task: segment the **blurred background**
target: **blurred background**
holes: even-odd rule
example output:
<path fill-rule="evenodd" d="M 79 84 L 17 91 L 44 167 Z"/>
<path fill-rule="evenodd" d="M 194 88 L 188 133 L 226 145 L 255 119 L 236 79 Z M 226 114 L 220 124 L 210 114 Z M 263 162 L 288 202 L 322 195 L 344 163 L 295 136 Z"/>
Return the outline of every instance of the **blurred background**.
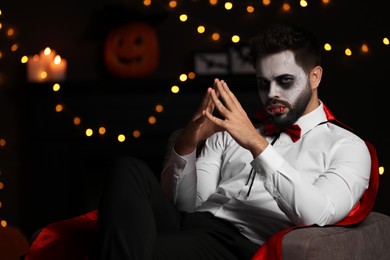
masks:
<path fill-rule="evenodd" d="M 320 0 L 303 1 L 207 0 L 164 1 L 118 0 L 48 1 L 5 0 L 0 3 L 0 222 L 3 227 L 10 226 L 17 227 L 28 239 L 37 230 L 51 222 L 75 216 L 96 208 L 101 187 L 111 159 L 121 155 L 134 155 L 147 161 L 158 177 L 164 159 L 167 140 L 172 132 L 184 126 L 197 107 L 207 87 L 211 85 L 214 77 L 225 78 L 249 114 L 253 113 L 258 107 L 255 77 L 246 55 L 247 45 L 250 39 L 272 23 L 283 21 L 298 23 L 313 31 L 324 47 L 323 64 L 324 72 L 319 91 L 320 97 L 341 121 L 353 128 L 360 135 L 376 146 L 380 168 L 380 184 L 375 210 L 390 215 L 388 187 L 389 151 L 387 92 L 390 72 L 389 20 L 384 1 Z"/>

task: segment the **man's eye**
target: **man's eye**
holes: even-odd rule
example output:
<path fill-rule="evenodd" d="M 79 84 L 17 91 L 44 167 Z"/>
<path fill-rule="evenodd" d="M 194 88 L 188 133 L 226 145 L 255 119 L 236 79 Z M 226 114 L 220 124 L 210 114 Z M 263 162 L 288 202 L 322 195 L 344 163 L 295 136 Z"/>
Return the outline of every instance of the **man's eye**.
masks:
<path fill-rule="evenodd" d="M 261 89 L 268 89 L 270 84 L 271 83 L 267 80 L 263 79 L 259 79 L 258 82 L 258 88 Z"/>
<path fill-rule="evenodd" d="M 294 79 L 289 77 L 282 77 L 284 78 L 279 78 L 278 80 L 278 84 L 282 87 L 284 88 L 288 88 L 293 85 L 294 81 Z"/>

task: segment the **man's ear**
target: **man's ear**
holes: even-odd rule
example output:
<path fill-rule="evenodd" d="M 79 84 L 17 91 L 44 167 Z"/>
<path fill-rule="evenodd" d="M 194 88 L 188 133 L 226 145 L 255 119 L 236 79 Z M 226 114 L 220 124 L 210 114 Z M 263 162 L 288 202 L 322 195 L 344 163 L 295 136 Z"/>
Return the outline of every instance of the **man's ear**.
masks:
<path fill-rule="evenodd" d="M 318 88 L 319 85 L 321 81 L 323 71 L 321 66 L 315 66 L 311 71 L 309 77 L 310 77 L 310 81 L 311 87 L 313 90 L 317 88 Z"/>

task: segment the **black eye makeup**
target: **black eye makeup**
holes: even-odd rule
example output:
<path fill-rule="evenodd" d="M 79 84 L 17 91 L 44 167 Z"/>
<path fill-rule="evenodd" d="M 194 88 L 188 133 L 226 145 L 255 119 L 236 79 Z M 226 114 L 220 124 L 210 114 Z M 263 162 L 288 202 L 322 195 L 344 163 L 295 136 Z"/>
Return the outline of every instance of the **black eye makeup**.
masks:
<path fill-rule="evenodd" d="M 269 89 L 270 85 L 270 81 L 264 78 L 257 78 L 257 84 L 259 89 L 265 90 Z"/>
<path fill-rule="evenodd" d="M 281 75 L 277 77 L 276 76 L 276 81 L 279 86 L 284 89 L 287 89 L 293 86 L 295 82 L 295 77 L 294 77 L 290 75 Z"/>
<path fill-rule="evenodd" d="M 279 87 L 283 89 L 287 89 L 292 87 L 295 83 L 295 77 L 291 75 L 287 74 L 283 74 L 283 75 L 278 76 L 274 79 Z M 268 90 L 270 87 L 271 81 L 265 78 L 259 77 L 257 79 L 258 87 L 259 89 L 264 90 Z"/>

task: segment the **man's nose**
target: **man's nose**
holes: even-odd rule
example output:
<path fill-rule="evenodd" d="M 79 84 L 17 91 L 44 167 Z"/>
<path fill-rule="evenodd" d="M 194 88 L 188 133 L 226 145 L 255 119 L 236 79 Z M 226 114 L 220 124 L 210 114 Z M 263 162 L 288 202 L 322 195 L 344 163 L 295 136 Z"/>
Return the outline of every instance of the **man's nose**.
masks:
<path fill-rule="evenodd" d="M 278 85 L 275 81 L 273 81 L 271 82 L 270 83 L 268 96 L 270 97 L 268 98 L 271 98 L 279 97 L 279 91 L 280 89 Z"/>

